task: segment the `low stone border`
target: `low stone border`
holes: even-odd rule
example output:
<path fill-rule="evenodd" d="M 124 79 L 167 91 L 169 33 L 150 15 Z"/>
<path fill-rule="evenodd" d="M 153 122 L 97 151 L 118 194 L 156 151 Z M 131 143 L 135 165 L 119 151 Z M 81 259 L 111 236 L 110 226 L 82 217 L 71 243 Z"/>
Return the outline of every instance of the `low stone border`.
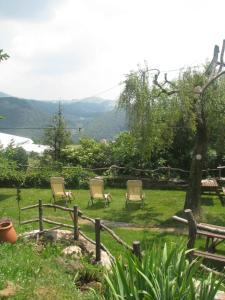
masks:
<path fill-rule="evenodd" d="M 68 230 L 62 230 L 56 229 L 58 230 L 50 230 L 44 233 L 43 232 L 43 236 L 53 242 L 57 242 L 57 241 L 62 239 L 69 240 L 71 241 L 71 245 L 65 248 L 62 252 L 63 255 L 68 255 L 81 256 L 85 254 L 89 255 L 92 257 L 94 262 L 95 254 L 95 244 L 92 243 L 80 235 L 78 241 L 73 240 L 73 232 L 72 232 Z M 102 250 L 101 251 L 101 265 L 102 265 L 108 269 L 111 268 L 111 260 L 109 256 L 106 251 Z M 18 236 L 21 238 L 29 239 L 33 238 L 38 237 L 39 231 L 37 230 L 32 231 L 24 233 Z"/>

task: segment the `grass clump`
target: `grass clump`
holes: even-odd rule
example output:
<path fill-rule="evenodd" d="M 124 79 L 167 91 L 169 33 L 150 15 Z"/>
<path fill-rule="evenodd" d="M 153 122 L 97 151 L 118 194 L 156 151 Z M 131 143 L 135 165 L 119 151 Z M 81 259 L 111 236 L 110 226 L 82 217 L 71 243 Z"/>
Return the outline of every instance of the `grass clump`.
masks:
<path fill-rule="evenodd" d="M 109 272 L 105 277 L 106 280 L 105 299 L 118 300 L 122 299 L 133 300 L 143 300 L 147 299 L 154 300 L 213 300 L 222 283 L 221 281 L 217 281 L 215 277 L 211 274 L 203 276 L 197 281 L 200 262 L 196 260 L 191 263 L 187 260 L 186 252 L 183 246 L 178 246 L 175 244 L 168 249 L 167 244 L 165 244 L 162 250 L 158 245 L 154 245 L 152 249 L 144 254 L 141 261 L 135 257 L 128 254 L 124 257 L 118 258 L 113 265 L 112 272 Z"/>

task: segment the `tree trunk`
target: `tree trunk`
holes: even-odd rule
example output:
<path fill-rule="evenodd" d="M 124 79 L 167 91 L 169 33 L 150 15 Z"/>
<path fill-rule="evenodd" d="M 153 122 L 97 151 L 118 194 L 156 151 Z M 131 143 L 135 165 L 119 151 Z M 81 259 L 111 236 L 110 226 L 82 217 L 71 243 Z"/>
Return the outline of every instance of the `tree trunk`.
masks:
<path fill-rule="evenodd" d="M 201 197 L 201 187 L 202 171 L 204 167 L 204 164 L 206 157 L 208 142 L 208 133 L 207 128 L 205 122 L 200 122 L 198 123 L 197 128 L 196 138 L 193 156 L 192 159 L 189 179 L 189 183 L 188 190 L 187 190 L 185 202 L 184 209 L 191 209 L 195 215 L 199 215 L 200 213 Z"/>

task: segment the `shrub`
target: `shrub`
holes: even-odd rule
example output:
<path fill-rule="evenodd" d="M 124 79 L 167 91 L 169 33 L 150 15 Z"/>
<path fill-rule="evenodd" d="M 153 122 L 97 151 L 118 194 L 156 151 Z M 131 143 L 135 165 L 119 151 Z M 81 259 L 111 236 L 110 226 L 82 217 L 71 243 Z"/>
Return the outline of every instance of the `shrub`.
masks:
<path fill-rule="evenodd" d="M 125 257 L 116 260 L 112 268 L 112 272 L 109 272 L 106 276 L 106 282 L 105 299 L 117 300 L 121 299 L 140 300 L 144 299 L 159 300 L 191 300 L 213 300 L 221 284 L 221 281 L 217 282 L 214 276 L 210 274 L 199 279 L 198 284 L 197 281 L 200 262 L 194 260 L 191 264 L 186 258 L 186 253 L 183 247 L 175 245 L 168 251 L 166 243 L 163 250 L 159 249 L 159 246 L 155 246 L 149 251 L 145 253 L 141 262 L 135 257 L 130 255 L 130 253 Z"/>
<path fill-rule="evenodd" d="M 61 176 L 64 177 L 66 183 L 68 187 L 75 188 L 79 188 L 77 187 L 84 188 L 88 188 L 89 184 L 89 179 L 95 176 L 95 174 L 91 171 L 86 170 L 81 167 L 76 167 L 72 168 L 63 168 L 62 173 L 61 171 Z"/>
<path fill-rule="evenodd" d="M 95 176 L 94 173 L 83 169 L 82 167 L 68 168 L 54 169 L 46 167 L 38 168 L 30 168 L 25 172 L 21 170 L 17 170 L 16 168 L 10 168 L 4 167 L 6 168 L 1 168 L 0 177 L 0 186 L 5 187 L 21 186 L 26 187 L 50 187 L 50 177 L 55 176 L 60 176 L 64 177 L 65 181 L 67 187 L 72 188 L 77 188 L 79 187 L 84 188 L 88 188 L 88 183 L 90 178 Z"/>

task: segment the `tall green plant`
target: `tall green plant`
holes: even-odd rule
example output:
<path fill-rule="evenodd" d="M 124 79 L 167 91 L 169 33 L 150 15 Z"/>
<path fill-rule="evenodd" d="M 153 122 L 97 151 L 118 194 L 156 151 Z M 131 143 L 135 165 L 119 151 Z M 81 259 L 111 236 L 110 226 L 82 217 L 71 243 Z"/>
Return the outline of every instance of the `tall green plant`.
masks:
<path fill-rule="evenodd" d="M 62 149 L 66 147 L 66 145 L 70 144 L 72 143 L 70 130 L 67 129 L 66 123 L 64 118 L 61 104 L 59 102 L 59 107 L 57 113 L 53 115 L 50 126 L 49 128 L 45 129 L 44 133 L 43 142 L 51 147 L 50 153 L 55 161 L 60 161 L 61 157 Z"/>
<path fill-rule="evenodd" d="M 145 253 L 141 261 L 129 254 L 125 257 L 116 260 L 112 267 L 112 270 L 105 276 L 106 282 L 105 299 L 119 300 L 123 299 L 132 300 L 144 300 L 146 299 L 155 300 L 213 300 L 221 284 L 221 281 L 216 281 L 216 278 L 211 274 L 198 279 L 198 275 L 200 262 L 198 261 L 189 262 L 186 257 L 186 252 L 182 246 L 175 245 L 169 249 L 165 243 L 163 250 L 159 249 L 159 246 L 155 246 L 149 251 Z"/>

